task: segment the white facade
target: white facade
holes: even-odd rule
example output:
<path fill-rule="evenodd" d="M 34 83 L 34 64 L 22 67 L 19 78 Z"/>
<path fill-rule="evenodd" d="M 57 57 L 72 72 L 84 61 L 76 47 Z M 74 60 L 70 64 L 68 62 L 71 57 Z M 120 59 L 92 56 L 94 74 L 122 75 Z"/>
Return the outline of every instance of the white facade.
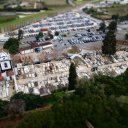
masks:
<path fill-rule="evenodd" d="M 11 66 L 11 62 L 10 59 L 11 61 L 10 56 L 9 54 L 5 52 L 1 52 L 0 55 L 0 65 L 1 71 L 5 71 L 11 69 L 12 68 Z"/>
<path fill-rule="evenodd" d="M 121 0 L 120 3 L 123 4 L 127 4 L 128 2 L 128 0 Z"/>
<path fill-rule="evenodd" d="M 9 54 L 5 52 L 1 52 L 0 55 L 0 61 L 10 60 L 10 55 Z"/>
<path fill-rule="evenodd" d="M 44 46 L 43 45 L 43 49 L 49 48 L 53 48 L 53 44 L 48 45 Z"/>
<path fill-rule="evenodd" d="M 11 66 L 11 62 L 9 61 L 2 61 L 1 63 L 0 61 L 1 70 L 5 70 L 3 71 L 8 70 L 12 68 Z"/>
<path fill-rule="evenodd" d="M 26 50 L 19 52 L 22 54 L 26 54 L 34 52 L 34 50 L 33 49 L 30 49 Z"/>
<path fill-rule="evenodd" d="M 109 3 L 114 3 L 114 2 L 122 4 L 127 4 L 128 2 L 128 0 L 105 0 Z"/>
<path fill-rule="evenodd" d="M 11 96 L 10 93 L 10 89 L 9 91 L 10 87 L 9 82 L 12 78 L 14 76 L 11 63 L 10 55 L 9 54 L 5 52 L 1 52 L 0 55 L 0 99 L 7 99 Z"/>

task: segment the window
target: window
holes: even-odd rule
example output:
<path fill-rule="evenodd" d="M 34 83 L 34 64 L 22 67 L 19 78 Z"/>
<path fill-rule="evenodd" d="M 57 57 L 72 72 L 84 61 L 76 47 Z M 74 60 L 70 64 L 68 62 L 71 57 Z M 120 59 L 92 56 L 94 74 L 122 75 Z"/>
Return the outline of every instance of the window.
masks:
<path fill-rule="evenodd" d="M 7 68 L 8 67 L 7 63 L 4 63 L 4 67 Z"/>

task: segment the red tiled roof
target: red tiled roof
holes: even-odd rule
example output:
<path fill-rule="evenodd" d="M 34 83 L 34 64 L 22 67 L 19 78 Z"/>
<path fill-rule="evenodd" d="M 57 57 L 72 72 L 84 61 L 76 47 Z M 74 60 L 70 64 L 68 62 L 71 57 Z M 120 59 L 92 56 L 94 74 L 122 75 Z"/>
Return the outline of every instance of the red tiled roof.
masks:
<path fill-rule="evenodd" d="M 51 42 L 48 42 L 44 43 L 39 43 L 41 44 L 36 43 L 32 43 L 31 46 L 33 48 L 44 46 L 52 44 Z"/>
<path fill-rule="evenodd" d="M 41 31 L 48 31 L 48 29 L 46 28 L 41 28 Z"/>
<path fill-rule="evenodd" d="M 23 47 L 18 50 L 23 51 L 28 50 L 33 48 L 30 46 L 25 46 L 27 47 Z"/>
<path fill-rule="evenodd" d="M 44 43 L 39 43 L 41 44 L 35 43 L 31 43 L 30 46 L 25 47 L 21 48 L 20 47 L 20 51 L 23 51 L 31 49 L 38 47 L 44 46 L 52 44 L 51 42 L 48 42 Z"/>

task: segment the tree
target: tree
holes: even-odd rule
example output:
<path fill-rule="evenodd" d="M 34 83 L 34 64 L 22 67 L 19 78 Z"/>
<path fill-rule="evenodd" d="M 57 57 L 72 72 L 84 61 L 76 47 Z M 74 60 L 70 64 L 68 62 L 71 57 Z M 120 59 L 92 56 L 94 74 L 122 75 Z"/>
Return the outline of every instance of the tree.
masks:
<path fill-rule="evenodd" d="M 26 110 L 30 110 L 43 106 L 43 102 L 44 103 L 42 98 L 38 95 L 30 94 L 25 94 L 21 92 L 18 93 L 11 97 L 11 99 L 23 99 L 21 100 L 25 101 L 26 106 Z"/>
<path fill-rule="evenodd" d="M 44 37 L 44 35 L 41 31 L 35 36 L 37 37 L 35 37 L 38 42 L 40 38 Z"/>
<path fill-rule="evenodd" d="M 126 33 L 125 36 L 125 40 L 128 40 L 128 33 Z"/>
<path fill-rule="evenodd" d="M 55 31 L 55 36 L 59 36 L 59 32 L 57 31 Z"/>
<path fill-rule="evenodd" d="M 10 55 L 11 54 L 15 54 L 18 53 L 19 49 L 19 40 L 15 38 L 9 38 L 5 43 L 3 47 L 5 49 L 9 50 Z"/>
<path fill-rule="evenodd" d="M 103 32 L 104 34 L 105 32 L 106 26 L 104 21 L 100 23 L 100 25 L 99 30 Z"/>
<path fill-rule="evenodd" d="M 39 37 L 40 38 L 41 38 L 45 35 L 40 31 L 38 35 Z"/>
<path fill-rule="evenodd" d="M 22 115 L 24 113 L 25 109 L 25 102 L 21 99 L 12 99 L 8 104 L 6 108 L 6 110 L 10 116 L 14 117 L 16 114 Z"/>
<path fill-rule="evenodd" d="M 103 39 L 102 53 L 108 55 L 114 55 L 116 52 L 116 39 L 115 35 L 113 31 L 108 31 L 106 35 L 104 41 Z"/>
<path fill-rule="evenodd" d="M 7 116 L 7 113 L 5 109 L 7 104 L 8 104 L 8 101 L 4 101 L 0 99 L 0 118 L 5 117 L 3 116 Z"/>
<path fill-rule="evenodd" d="M 115 33 L 117 29 L 117 22 L 115 21 L 113 21 L 109 24 L 108 29 L 109 29 L 107 33 L 106 34 L 104 41 L 103 39 L 102 53 L 108 55 L 114 55 L 116 52 L 116 38 Z"/>
<path fill-rule="evenodd" d="M 21 40 L 23 37 L 23 31 L 24 30 L 20 29 L 18 31 L 18 40 Z"/>
<path fill-rule="evenodd" d="M 114 21 L 110 22 L 110 23 L 108 27 L 109 31 L 113 31 L 115 33 L 117 30 L 117 21 Z"/>
<path fill-rule="evenodd" d="M 19 46 L 17 45 L 13 45 L 9 47 L 9 53 L 13 54 L 17 54 L 19 51 Z"/>
<path fill-rule="evenodd" d="M 39 42 L 39 35 L 37 35 L 35 37 L 37 42 L 38 40 Z"/>
<path fill-rule="evenodd" d="M 75 93 L 69 95 L 69 94 L 65 93 L 64 95 L 67 96 L 64 101 L 65 102 L 58 102 L 55 104 L 50 108 L 34 111 L 29 113 L 23 121 L 16 127 L 19 128 L 30 128 L 28 127 L 37 128 L 87 128 L 91 127 L 100 128 L 128 128 L 128 95 L 127 97 L 128 88 L 127 84 L 128 80 L 127 78 L 128 74 L 128 70 L 127 68 L 126 72 L 116 77 L 112 77 L 101 75 L 97 75 L 93 77 L 94 78 L 88 80 L 83 79 L 78 83 L 79 87 L 77 89 Z M 63 95 L 63 92 L 61 93 L 53 95 L 56 100 L 57 101 L 62 99 Z M 105 96 L 100 95 L 102 94 L 103 92 Z M 90 125 L 92 124 L 93 126 Z"/>
<path fill-rule="evenodd" d="M 63 91 L 57 91 L 53 93 L 53 96 L 57 103 L 58 102 L 62 102 L 63 100 L 63 96 L 64 98 L 65 92 Z"/>
<path fill-rule="evenodd" d="M 12 44 L 17 44 L 17 40 L 18 41 L 16 38 L 9 38 L 5 43 L 3 47 L 5 49 L 9 49 L 10 46 L 12 46 Z"/>
<path fill-rule="evenodd" d="M 119 19 L 119 15 L 118 14 L 116 15 L 112 15 L 112 19 L 117 21 Z"/>
<path fill-rule="evenodd" d="M 68 80 L 69 82 L 68 89 L 70 90 L 74 90 L 76 85 L 77 85 L 77 78 L 76 67 L 74 63 L 75 62 L 71 62 L 71 64 L 69 70 L 69 76 Z"/>
<path fill-rule="evenodd" d="M 51 34 L 49 34 L 50 39 L 53 39 L 53 35 Z"/>

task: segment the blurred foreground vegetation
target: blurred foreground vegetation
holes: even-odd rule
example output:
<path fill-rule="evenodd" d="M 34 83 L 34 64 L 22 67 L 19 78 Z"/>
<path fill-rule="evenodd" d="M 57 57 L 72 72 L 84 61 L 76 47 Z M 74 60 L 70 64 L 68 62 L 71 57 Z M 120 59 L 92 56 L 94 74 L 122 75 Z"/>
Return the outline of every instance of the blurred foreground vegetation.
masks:
<path fill-rule="evenodd" d="M 127 128 L 128 126 L 128 78 L 127 80 L 128 74 L 128 69 L 125 73 L 120 75 L 121 76 L 113 77 L 105 76 L 101 75 L 95 76 L 90 80 L 83 79 L 78 82 L 79 86 L 76 89 L 75 93 L 71 94 L 62 92 L 62 96 L 60 91 L 59 93 L 56 97 L 56 102 L 54 102 L 52 107 L 49 109 L 44 111 L 40 110 L 31 112 L 26 115 L 22 123 L 17 126 L 17 128 L 53 128 L 88 128 L 89 126 L 93 126 L 96 128 Z"/>

